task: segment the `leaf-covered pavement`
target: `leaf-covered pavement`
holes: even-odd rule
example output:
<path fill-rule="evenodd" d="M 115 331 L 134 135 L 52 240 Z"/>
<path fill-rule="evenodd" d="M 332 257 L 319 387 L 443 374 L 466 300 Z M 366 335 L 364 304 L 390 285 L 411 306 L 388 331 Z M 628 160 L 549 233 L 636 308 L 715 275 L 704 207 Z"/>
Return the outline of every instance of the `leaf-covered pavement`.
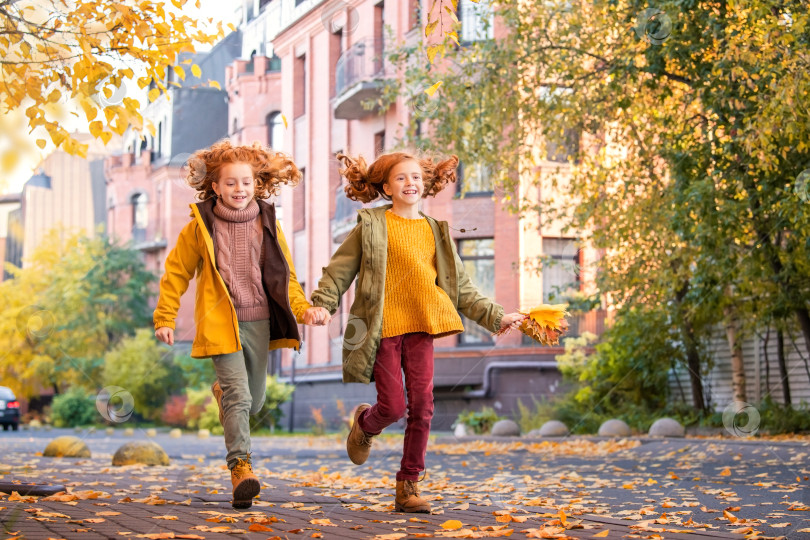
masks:
<path fill-rule="evenodd" d="M 160 434 L 154 439 L 173 456 L 170 467 L 110 467 L 112 451 L 128 439 L 84 435 L 94 458 L 79 460 L 46 458 L 36 455 L 48 440 L 42 437 L 2 435 L 0 443 L 7 450 L 0 454 L 0 480 L 66 484 L 70 493 L 45 498 L 0 494 L 0 516 L 5 538 L 306 538 L 413 538 L 436 537 L 482 538 L 511 536 L 517 538 L 810 538 L 810 442 L 679 440 L 607 440 L 574 438 L 549 442 L 531 439 L 496 441 L 440 439 L 431 443 L 427 457 L 428 475 L 419 485 L 433 506 L 433 514 L 407 515 L 393 512 L 394 475 L 400 458 L 401 436 L 376 441 L 369 462 L 358 468 L 346 459 L 343 439 L 336 437 L 254 438 L 254 462 L 264 484 L 262 493 L 250 511 L 237 512 L 230 508 L 229 478 L 220 457 L 222 438 L 199 440 L 189 435 L 177 440 Z"/>

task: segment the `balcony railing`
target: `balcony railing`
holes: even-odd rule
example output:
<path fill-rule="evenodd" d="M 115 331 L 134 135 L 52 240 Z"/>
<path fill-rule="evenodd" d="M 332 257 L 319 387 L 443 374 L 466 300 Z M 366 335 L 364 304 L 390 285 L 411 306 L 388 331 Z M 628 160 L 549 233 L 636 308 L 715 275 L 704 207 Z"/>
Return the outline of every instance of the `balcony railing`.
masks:
<path fill-rule="evenodd" d="M 382 80 L 386 75 L 386 65 L 383 52 L 383 41 L 370 38 L 366 38 L 355 43 L 341 55 L 337 62 L 335 77 L 336 82 L 334 108 L 335 118 L 344 119 L 358 119 L 366 116 L 374 112 L 363 107 L 364 102 L 378 98 L 382 90 Z"/>

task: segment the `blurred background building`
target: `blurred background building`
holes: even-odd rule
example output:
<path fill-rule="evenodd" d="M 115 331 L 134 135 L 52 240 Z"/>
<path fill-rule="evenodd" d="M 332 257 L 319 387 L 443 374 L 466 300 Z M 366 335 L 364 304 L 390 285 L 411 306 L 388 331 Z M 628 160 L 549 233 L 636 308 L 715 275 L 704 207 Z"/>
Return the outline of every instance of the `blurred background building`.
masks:
<path fill-rule="evenodd" d="M 142 115 L 155 126 L 155 132 L 143 138 L 130 131 L 109 151 L 92 144 L 88 161 L 55 152 L 26 184 L 21 193 L 0 198 L 0 231 L 3 259 L 21 266 L 40 236 L 57 224 L 94 233 L 100 230 L 140 251 L 147 268 L 159 276 L 182 227 L 188 222 L 195 192 L 186 185 L 184 166 L 193 152 L 227 136 L 237 144 L 257 141 L 292 155 L 304 177 L 296 189 L 284 188 L 274 202 L 292 252 L 298 277 L 308 296 L 316 287 L 323 268 L 356 222 L 356 210 L 363 205 L 346 199 L 334 154 L 340 151 L 370 159 L 395 147 L 415 115 L 403 97 L 385 111 L 369 110 L 362 103 L 380 96 L 383 80 L 398 76 L 383 58 L 387 40 L 411 42 L 422 39 L 422 10 L 429 7 L 427 0 L 245 0 L 234 6 L 242 23 L 210 51 L 180 58 L 178 65 L 187 67 L 185 81 L 168 69 L 167 94 L 147 105 Z M 448 221 L 466 270 L 480 290 L 511 311 L 545 302 L 562 288 L 588 289 L 594 277 L 582 274 L 583 263 L 597 254 L 578 248 L 577 239 L 562 234 L 559 227 L 541 228 L 537 217 L 520 217 L 505 210 L 488 172 L 473 164 L 461 164 L 458 183 L 423 204 L 424 213 Z M 562 391 L 555 359 L 562 347 L 540 347 L 517 333 L 495 339 L 486 331 L 465 320 L 466 333 L 437 340 L 435 373 L 436 429 L 448 429 L 461 410 L 491 406 L 502 416 L 514 412 L 520 399 L 525 405 Z M 273 353 L 270 371 L 297 385 L 293 401 L 284 407 L 289 427 L 309 427 L 312 409 L 320 408 L 329 421 L 336 421 L 358 402 L 374 400 L 374 386 L 341 383 L 342 341 L 354 292 L 351 288 L 329 327 L 302 327 L 303 345 L 300 352 Z M 503 38 L 504 32 L 484 1 L 460 0 L 458 6 L 462 42 Z M 182 299 L 176 333 L 177 347 L 190 349 L 193 331 L 194 282 Z M 572 319 L 571 335 L 604 330 L 604 311 L 594 311 Z M 539 274 L 524 262 L 536 260 L 542 254 L 561 263 Z M 540 198 L 539 190 L 527 179 L 520 188 L 527 197 Z M 201 67 L 201 78 L 191 76 L 189 62 Z M 549 161 L 548 169 L 565 169 L 566 163 Z"/>

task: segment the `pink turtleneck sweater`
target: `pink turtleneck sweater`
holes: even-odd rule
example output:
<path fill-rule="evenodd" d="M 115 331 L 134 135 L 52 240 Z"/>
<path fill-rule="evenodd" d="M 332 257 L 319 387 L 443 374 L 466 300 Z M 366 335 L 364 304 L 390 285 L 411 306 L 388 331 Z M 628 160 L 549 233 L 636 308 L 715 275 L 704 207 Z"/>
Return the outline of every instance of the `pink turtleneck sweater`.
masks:
<path fill-rule="evenodd" d="M 218 201 L 213 210 L 216 218 L 214 225 L 216 265 L 228 288 L 235 308 L 238 320 L 247 322 L 268 319 L 270 314 L 268 300 L 262 283 L 263 249 L 263 233 L 259 213 L 259 205 L 252 199 L 248 206 L 241 210 L 231 209 Z"/>

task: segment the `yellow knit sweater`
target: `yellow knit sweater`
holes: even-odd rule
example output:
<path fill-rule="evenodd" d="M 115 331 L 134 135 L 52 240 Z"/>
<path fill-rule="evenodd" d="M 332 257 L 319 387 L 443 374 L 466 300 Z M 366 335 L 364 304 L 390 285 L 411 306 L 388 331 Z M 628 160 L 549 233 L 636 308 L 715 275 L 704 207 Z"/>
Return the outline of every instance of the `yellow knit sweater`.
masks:
<path fill-rule="evenodd" d="M 415 332 L 424 332 L 439 337 L 464 331 L 461 320 L 446 292 L 437 285 L 436 254 L 435 241 L 431 227 L 425 218 L 409 219 L 401 217 L 388 210 L 386 216 L 388 243 L 382 329 L 383 338 Z"/>

